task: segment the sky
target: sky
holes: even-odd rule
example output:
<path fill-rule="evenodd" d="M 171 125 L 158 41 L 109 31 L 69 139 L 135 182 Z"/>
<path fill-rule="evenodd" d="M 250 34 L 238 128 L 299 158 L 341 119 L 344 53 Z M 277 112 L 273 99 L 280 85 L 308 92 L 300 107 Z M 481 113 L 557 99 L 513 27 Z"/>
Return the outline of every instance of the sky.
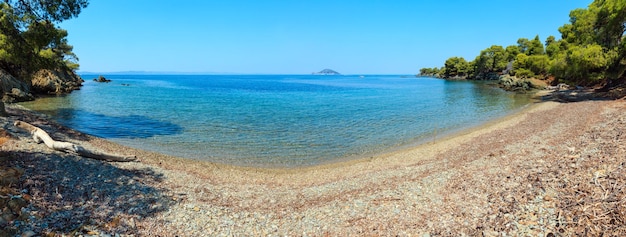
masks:
<path fill-rule="evenodd" d="M 69 32 L 68 40 L 80 60 L 80 72 L 116 72 L 133 71 L 178 73 L 257 74 L 307 74 L 329 68 L 344 74 L 417 74 L 422 67 L 441 67 L 448 57 L 459 56 L 471 61 L 484 49 L 494 45 L 514 45 L 520 37 L 532 39 L 538 34 L 543 42 L 550 35 L 560 38 L 558 28 L 569 21 L 569 11 L 578 8 L 586 8 L 593 0 L 488 0 L 478 1 L 456 0 L 353 0 L 192 0 L 170 1 L 140 0 L 92 0 L 78 17 L 62 22 L 59 26 Z"/>

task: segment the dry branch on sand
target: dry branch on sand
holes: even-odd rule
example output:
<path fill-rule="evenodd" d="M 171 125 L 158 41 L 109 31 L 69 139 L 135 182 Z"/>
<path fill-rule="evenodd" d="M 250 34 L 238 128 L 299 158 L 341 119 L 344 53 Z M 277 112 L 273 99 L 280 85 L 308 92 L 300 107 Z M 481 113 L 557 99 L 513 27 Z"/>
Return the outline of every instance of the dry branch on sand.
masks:
<path fill-rule="evenodd" d="M 38 143 L 44 142 L 45 145 L 55 150 L 66 152 L 73 152 L 81 156 L 94 159 L 110 161 L 123 162 L 133 161 L 136 160 L 136 156 L 123 156 L 99 151 L 95 151 L 87 149 L 82 146 L 73 143 L 67 142 L 56 141 L 50 137 L 48 133 L 41 129 L 35 126 L 25 122 L 21 121 L 17 121 L 13 124 L 17 127 L 29 131 L 32 135 L 34 140 Z"/>

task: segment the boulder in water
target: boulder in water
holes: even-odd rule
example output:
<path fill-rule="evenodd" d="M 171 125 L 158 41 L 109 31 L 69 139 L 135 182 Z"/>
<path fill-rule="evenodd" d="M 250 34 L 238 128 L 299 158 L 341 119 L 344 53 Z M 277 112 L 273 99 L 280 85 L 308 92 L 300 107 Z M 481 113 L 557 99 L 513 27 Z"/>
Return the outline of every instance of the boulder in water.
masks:
<path fill-rule="evenodd" d="M 94 78 L 93 81 L 103 83 L 108 83 L 112 81 L 108 79 L 101 75 L 97 78 Z"/>

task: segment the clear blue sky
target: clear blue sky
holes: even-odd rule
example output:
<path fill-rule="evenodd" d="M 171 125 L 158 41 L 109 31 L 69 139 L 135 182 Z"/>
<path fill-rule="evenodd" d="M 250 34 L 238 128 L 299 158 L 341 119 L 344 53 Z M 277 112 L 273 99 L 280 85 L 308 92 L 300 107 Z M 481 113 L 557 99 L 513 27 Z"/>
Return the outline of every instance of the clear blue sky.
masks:
<path fill-rule="evenodd" d="M 80 71 L 97 72 L 136 71 L 215 73 L 304 74 L 329 68 L 344 74 L 415 74 L 423 67 L 442 66 L 445 60 L 452 56 L 461 56 L 472 61 L 481 50 L 495 44 L 505 46 L 515 44 L 519 37 L 532 38 L 538 34 L 543 42 L 549 34 L 560 38 L 557 28 L 569 21 L 569 10 L 586 7 L 592 0 L 492 0 L 478 1 L 456 0 L 427 1 L 409 0 L 370 1 L 312 0 L 195 0 L 173 1 L 138 0 L 91 0 L 89 6 L 76 18 L 64 22 L 60 25 L 69 32 L 69 42 L 80 59 Z"/>

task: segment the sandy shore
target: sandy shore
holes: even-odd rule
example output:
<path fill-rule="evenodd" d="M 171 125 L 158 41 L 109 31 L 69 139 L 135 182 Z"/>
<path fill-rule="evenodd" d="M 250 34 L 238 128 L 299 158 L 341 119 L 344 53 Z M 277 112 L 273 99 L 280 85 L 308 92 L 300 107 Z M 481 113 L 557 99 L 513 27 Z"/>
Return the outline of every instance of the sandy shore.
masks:
<path fill-rule="evenodd" d="M 563 235 L 603 233 L 626 234 L 626 196 L 624 164 L 626 155 L 623 133 L 626 129 L 626 100 L 586 101 L 571 103 L 539 102 L 520 112 L 474 129 L 418 146 L 371 158 L 312 167 L 292 169 L 264 169 L 235 167 L 179 158 L 133 149 L 92 137 L 61 127 L 31 113 L 15 109 L 9 109 L 11 116 L 3 121 L 5 129 L 12 138 L 1 146 L 6 167 L 17 167 L 21 175 L 18 182 L 4 185 L 5 193 L 26 201 L 16 219 L 0 223 L 10 234 L 29 233 L 106 236 L 114 233 L 142 236 L 361 236 L 457 236 L 461 234 L 495 236 L 504 233 L 508 235 Z M 41 127 L 59 140 L 66 140 L 107 151 L 137 156 L 141 162 L 123 163 L 107 163 L 56 152 L 33 142 L 28 135 L 10 126 L 14 119 L 21 119 Z"/>

